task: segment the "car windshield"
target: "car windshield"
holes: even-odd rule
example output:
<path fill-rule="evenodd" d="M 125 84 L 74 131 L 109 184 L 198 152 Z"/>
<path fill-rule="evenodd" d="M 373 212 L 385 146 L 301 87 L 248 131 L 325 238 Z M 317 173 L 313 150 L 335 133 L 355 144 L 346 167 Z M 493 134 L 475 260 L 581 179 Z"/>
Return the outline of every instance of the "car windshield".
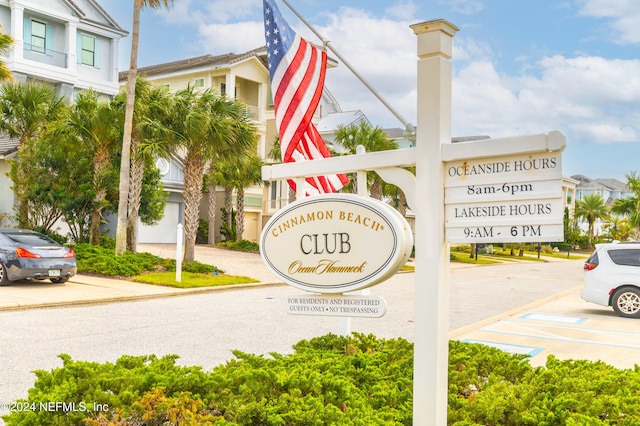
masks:
<path fill-rule="evenodd" d="M 55 246 L 59 245 L 55 241 L 45 236 L 40 234 L 30 233 L 5 233 L 6 236 L 18 244 L 22 244 L 27 245 L 33 247 L 49 247 L 53 245 Z"/>

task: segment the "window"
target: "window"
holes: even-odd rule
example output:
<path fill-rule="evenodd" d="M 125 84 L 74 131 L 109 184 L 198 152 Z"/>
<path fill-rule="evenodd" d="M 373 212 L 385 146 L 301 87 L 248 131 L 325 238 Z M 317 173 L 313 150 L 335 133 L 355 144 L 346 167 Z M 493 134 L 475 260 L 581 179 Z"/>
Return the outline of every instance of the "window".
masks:
<path fill-rule="evenodd" d="M 31 23 L 31 50 L 41 53 L 45 53 L 46 47 L 46 24 L 38 21 L 32 20 Z"/>
<path fill-rule="evenodd" d="M 85 65 L 95 66 L 96 50 L 96 38 L 88 36 L 83 34 L 81 37 L 82 44 L 81 45 L 81 63 Z"/>
<path fill-rule="evenodd" d="M 203 88 L 204 86 L 204 78 L 199 78 L 194 80 L 194 87 L 197 88 Z"/>
<path fill-rule="evenodd" d="M 96 68 L 100 68 L 100 41 L 97 37 L 79 32 L 77 34 L 77 45 L 76 47 L 77 63 L 80 64 Z"/>
<path fill-rule="evenodd" d="M 221 83 L 220 86 L 220 95 L 222 96 L 226 96 L 226 83 Z"/>
<path fill-rule="evenodd" d="M 619 265 L 640 266 L 640 250 L 636 249 L 619 249 L 615 250 L 609 250 L 608 253 L 613 262 Z"/>

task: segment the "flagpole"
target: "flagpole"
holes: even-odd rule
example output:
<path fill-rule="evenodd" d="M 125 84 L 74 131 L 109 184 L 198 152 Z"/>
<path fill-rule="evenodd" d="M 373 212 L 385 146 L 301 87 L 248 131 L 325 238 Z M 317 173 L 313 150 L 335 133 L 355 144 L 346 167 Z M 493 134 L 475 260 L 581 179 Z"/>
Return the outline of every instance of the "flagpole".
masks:
<path fill-rule="evenodd" d="M 331 46 L 330 42 L 325 38 L 286 0 L 282 0 L 285 5 L 321 40 L 324 46 L 327 46 L 331 51 L 371 92 L 405 127 L 406 132 L 415 133 L 415 127 L 408 122 L 390 105 L 380 96 L 377 92 L 348 62 L 342 55 Z"/>

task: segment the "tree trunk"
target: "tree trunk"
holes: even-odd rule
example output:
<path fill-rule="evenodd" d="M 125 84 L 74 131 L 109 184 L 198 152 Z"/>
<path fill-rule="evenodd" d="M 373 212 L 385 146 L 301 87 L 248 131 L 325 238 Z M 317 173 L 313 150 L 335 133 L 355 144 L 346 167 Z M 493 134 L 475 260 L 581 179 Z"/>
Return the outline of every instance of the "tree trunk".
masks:
<path fill-rule="evenodd" d="M 380 200 L 382 199 L 382 180 L 376 173 L 370 189 L 370 196 L 375 199 Z"/>
<path fill-rule="evenodd" d="M 103 202 L 106 196 L 106 189 L 102 188 L 99 192 L 97 192 L 94 198 L 98 206 L 97 208 L 92 211 L 90 222 L 90 228 L 89 232 L 90 244 L 95 245 L 99 245 L 101 237 L 100 227 L 101 223 L 103 207 Z"/>
<path fill-rule="evenodd" d="M 130 156 L 131 154 L 131 139 L 133 124 L 133 115 L 137 67 L 137 61 L 140 21 L 140 14 L 143 2 L 139 0 L 134 0 L 131 49 L 130 56 L 130 65 L 127 84 L 124 129 L 121 158 L 119 189 L 118 218 L 116 232 L 116 236 L 115 255 L 123 254 L 126 250 L 127 218 L 129 186 Z"/>
<path fill-rule="evenodd" d="M 401 190 L 399 190 L 398 199 L 398 210 L 404 218 L 406 215 L 407 205 L 407 201 L 405 193 Z"/>
<path fill-rule="evenodd" d="M 232 227 L 232 198 L 233 188 L 229 187 L 225 187 L 225 200 L 224 198 L 225 205 L 225 209 L 227 213 L 225 220 L 228 227 L 230 230 Z"/>
<path fill-rule="evenodd" d="M 215 186 L 211 185 L 209 189 L 208 196 L 208 245 L 215 245 L 215 237 L 216 229 L 215 231 L 216 209 L 216 190 Z"/>
<path fill-rule="evenodd" d="M 243 239 L 244 225 L 244 188 L 238 188 L 236 195 L 236 210 L 237 208 L 236 217 L 236 239 L 239 240 Z"/>
<path fill-rule="evenodd" d="M 131 151 L 135 154 L 132 156 L 130 176 L 130 187 L 128 201 L 128 213 L 127 236 L 127 248 L 134 253 L 137 251 L 137 228 L 141 198 L 142 183 L 144 174 L 144 161 L 136 154 L 139 149 L 139 142 L 135 137 L 132 141 Z"/>
<path fill-rule="evenodd" d="M 205 162 L 203 156 L 198 153 L 188 153 L 184 165 L 184 190 L 183 194 L 185 206 L 185 223 L 184 227 L 185 241 L 184 262 L 193 262 L 195 259 L 195 246 L 198 224 L 199 206 L 202 196 L 203 174 L 204 174 Z"/>
<path fill-rule="evenodd" d="M 100 226 L 107 193 L 104 182 L 104 176 L 109 166 L 110 158 L 110 154 L 104 143 L 99 143 L 94 156 L 93 163 L 94 174 L 93 179 L 93 187 L 96 193 L 94 200 L 97 206 L 92 213 L 91 218 L 89 234 L 90 244 L 99 246 L 101 237 Z"/>

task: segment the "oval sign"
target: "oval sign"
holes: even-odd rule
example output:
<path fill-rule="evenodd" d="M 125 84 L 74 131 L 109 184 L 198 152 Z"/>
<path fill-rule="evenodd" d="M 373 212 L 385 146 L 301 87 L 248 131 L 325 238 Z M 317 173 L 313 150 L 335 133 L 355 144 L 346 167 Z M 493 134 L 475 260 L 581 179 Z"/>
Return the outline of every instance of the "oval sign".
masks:
<path fill-rule="evenodd" d="M 358 290 L 378 283 L 388 278 L 404 265 L 411 253 L 413 244 L 412 233 L 406 220 L 394 209 L 378 200 L 352 194 L 322 194 L 297 200 L 279 211 L 266 223 L 261 235 L 260 250 L 263 260 L 272 272 L 288 284 L 307 291 L 323 293 L 340 293 Z"/>

